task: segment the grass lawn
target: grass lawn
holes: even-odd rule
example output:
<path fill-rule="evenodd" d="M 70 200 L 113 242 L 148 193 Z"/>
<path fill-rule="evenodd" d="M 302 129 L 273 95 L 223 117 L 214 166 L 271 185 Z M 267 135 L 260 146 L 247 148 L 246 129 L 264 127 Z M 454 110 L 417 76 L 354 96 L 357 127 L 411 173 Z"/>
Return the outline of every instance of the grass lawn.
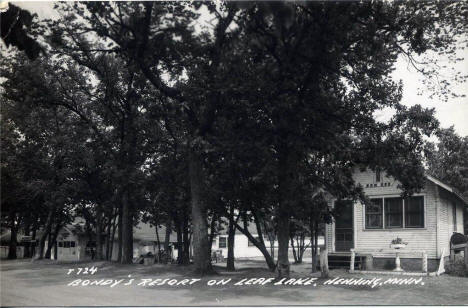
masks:
<path fill-rule="evenodd" d="M 415 285 L 383 285 L 372 288 L 368 286 L 328 285 L 323 284 L 329 279 L 320 279 L 309 285 L 275 285 L 271 283 L 263 285 L 233 285 L 244 278 L 274 277 L 273 273 L 269 272 L 262 261 L 240 261 L 236 263 L 237 272 L 225 272 L 225 263 L 214 266 L 219 274 L 203 278 L 191 285 L 168 285 L 166 280 L 164 285 L 148 285 L 156 279 L 176 279 L 178 283 L 184 279 L 200 278 L 193 275 L 191 266 L 163 265 L 121 265 L 107 262 L 81 263 L 55 263 L 51 261 L 32 262 L 28 260 L 1 260 L 1 306 L 35 306 L 46 305 L 50 306 L 77 305 L 84 306 L 103 305 L 114 306 L 118 305 L 131 306 L 186 305 L 367 305 L 439 305 L 450 304 L 455 305 L 468 304 L 468 278 L 444 275 L 439 277 L 423 277 L 422 282 Z M 334 277 L 364 279 L 380 278 L 384 281 L 390 278 L 403 278 L 399 276 L 350 274 L 343 270 L 334 270 L 329 273 Z M 310 263 L 301 265 L 292 265 L 291 277 L 299 278 L 318 277 L 318 274 L 310 274 Z M 77 279 L 95 281 L 124 280 L 115 286 L 105 285 L 67 286 Z M 98 267 L 98 271 L 93 275 L 78 275 L 74 273 L 67 275 L 68 270 L 94 266 Z M 232 279 L 227 285 L 208 286 L 207 281 L 226 279 Z M 146 285 L 141 285 L 142 279 L 146 279 Z M 131 285 L 123 285 L 133 279 Z"/>

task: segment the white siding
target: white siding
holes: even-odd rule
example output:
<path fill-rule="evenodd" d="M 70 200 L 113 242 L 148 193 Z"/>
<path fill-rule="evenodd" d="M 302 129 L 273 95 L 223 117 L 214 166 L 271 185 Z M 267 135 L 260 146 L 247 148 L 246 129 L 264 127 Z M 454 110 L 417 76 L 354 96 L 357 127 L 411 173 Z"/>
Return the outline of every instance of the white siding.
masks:
<path fill-rule="evenodd" d="M 437 235 L 436 228 L 437 224 L 436 213 L 436 202 L 434 194 L 435 185 L 428 181 L 423 191 L 416 195 L 423 195 L 425 204 L 425 227 L 416 229 L 397 229 L 365 230 L 364 205 L 359 202 L 355 204 L 354 212 L 355 222 L 354 230 L 356 239 L 355 246 L 356 249 L 376 251 L 376 256 L 395 256 L 389 253 L 391 241 L 397 237 L 399 237 L 409 245 L 403 250 L 410 251 L 427 251 L 429 259 L 437 257 Z M 373 171 L 355 172 L 355 181 L 361 184 L 364 188 L 365 193 L 370 197 L 400 196 L 401 191 L 398 187 L 398 182 L 391 178 L 384 176 L 382 181 L 383 185 L 375 182 L 375 177 Z M 379 249 L 382 253 L 378 254 Z"/>

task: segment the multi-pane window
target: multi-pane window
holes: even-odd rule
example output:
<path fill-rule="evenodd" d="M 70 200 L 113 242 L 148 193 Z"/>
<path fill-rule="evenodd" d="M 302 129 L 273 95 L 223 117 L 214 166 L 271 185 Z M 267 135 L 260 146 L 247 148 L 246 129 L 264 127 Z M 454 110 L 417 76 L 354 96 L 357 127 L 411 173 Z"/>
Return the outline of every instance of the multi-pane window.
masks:
<path fill-rule="evenodd" d="M 382 224 L 383 203 L 383 199 L 371 199 L 371 203 L 366 205 L 366 228 L 369 229 L 382 229 L 383 225 Z"/>
<path fill-rule="evenodd" d="M 223 236 L 221 236 L 220 235 L 219 240 L 218 248 L 226 248 L 227 246 L 227 237 Z"/>
<path fill-rule="evenodd" d="M 424 228 L 424 196 L 416 196 L 405 199 L 398 197 L 388 197 L 371 199 L 371 204 L 366 204 L 365 211 L 365 225 L 366 229 L 375 229 L 408 228 Z"/>
<path fill-rule="evenodd" d="M 59 242 L 58 243 L 58 247 L 68 248 L 73 247 L 75 247 L 75 241 L 61 241 Z"/>
<path fill-rule="evenodd" d="M 424 228 L 424 196 L 415 196 L 417 197 L 412 197 L 406 200 L 405 201 L 405 228 Z"/>
<path fill-rule="evenodd" d="M 403 199 L 401 198 L 385 198 L 385 227 L 388 228 L 402 228 L 403 226 Z"/>

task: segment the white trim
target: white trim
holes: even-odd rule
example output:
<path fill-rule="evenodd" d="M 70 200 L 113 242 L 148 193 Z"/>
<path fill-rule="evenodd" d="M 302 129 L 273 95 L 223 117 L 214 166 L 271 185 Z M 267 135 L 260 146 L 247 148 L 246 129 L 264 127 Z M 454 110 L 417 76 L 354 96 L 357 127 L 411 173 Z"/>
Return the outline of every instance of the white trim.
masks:
<path fill-rule="evenodd" d="M 460 194 L 451 187 L 445 184 L 439 180 L 429 175 L 426 175 L 426 178 L 430 181 L 439 186 L 445 189 L 453 194 L 457 197 L 466 205 L 468 205 L 468 201 L 463 198 Z"/>

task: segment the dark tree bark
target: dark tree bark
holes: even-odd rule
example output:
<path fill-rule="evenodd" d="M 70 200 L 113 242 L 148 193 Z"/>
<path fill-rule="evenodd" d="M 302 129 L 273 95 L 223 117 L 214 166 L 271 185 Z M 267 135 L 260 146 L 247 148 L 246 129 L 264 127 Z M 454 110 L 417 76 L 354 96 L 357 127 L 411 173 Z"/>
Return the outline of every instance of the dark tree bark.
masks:
<path fill-rule="evenodd" d="M 295 262 L 296 263 L 300 262 L 298 260 L 298 258 L 294 244 L 294 237 L 292 236 L 291 235 L 290 239 L 293 255 Z"/>
<path fill-rule="evenodd" d="M 287 145 L 283 145 L 279 151 L 279 164 L 278 203 L 278 208 L 277 212 L 278 218 L 278 262 L 277 270 L 278 278 L 289 278 L 290 270 L 289 255 L 288 257 L 289 247 L 290 221 L 291 212 L 290 212 L 293 207 L 293 202 L 295 199 L 294 191 L 297 165 L 298 159 L 291 149 L 289 149 Z"/>
<path fill-rule="evenodd" d="M 184 208 L 183 213 L 183 249 L 182 264 L 186 265 L 190 264 L 190 251 L 189 253 L 190 248 L 189 227 L 189 219 L 188 214 L 186 208 Z"/>
<path fill-rule="evenodd" d="M 103 259 L 103 255 L 102 234 L 102 229 L 103 215 L 101 205 L 97 205 L 96 214 L 96 258 L 97 260 L 101 260 Z"/>
<path fill-rule="evenodd" d="M 213 272 L 209 250 L 210 250 L 209 243 L 207 225 L 207 219 L 206 206 L 203 195 L 204 191 L 203 187 L 204 185 L 204 181 L 202 161 L 201 157 L 192 151 L 189 156 L 189 168 L 191 192 L 191 204 L 193 228 L 193 255 L 195 268 L 195 272 L 201 275 L 205 275 Z"/>
<path fill-rule="evenodd" d="M 168 219 L 166 222 L 165 239 L 164 246 L 164 250 L 166 254 L 167 254 L 169 250 L 170 238 L 172 227 L 172 220 L 169 216 Z"/>
<path fill-rule="evenodd" d="M 117 230 L 118 221 L 115 220 L 117 220 L 117 216 L 114 216 L 114 220 L 112 224 L 112 233 L 110 243 L 109 253 L 109 257 L 108 260 L 112 261 L 113 254 L 113 250 L 115 238 L 116 228 Z"/>
<path fill-rule="evenodd" d="M 49 234 L 50 234 L 52 225 L 53 214 L 55 210 L 54 209 L 50 209 L 48 214 L 43 234 L 41 236 L 39 243 L 39 249 L 37 249 L 38 253 L 37 259 L 43 259 L 44 257 L 44 248 L 46 239 Z"/>
<path fill-rule="evenodd" d="M 133 261 L 133 216 L 131 211 L 129 197 L 129 192 L 127 188 L 123 193 L 122 198 L 122 249 L 122 255 L 121 264 L 131 264 Z"/>
<path fill-rule="evenodd" d="M 10 216 L 10 225 L 11 223 L 10 229 L 11 233 L 9 234 L 11 235 L 10 239 L 8 255 L 8 259 L 16 259 L 17 257 L 17 252 L 16 254 L 17 246 L 17 232 L 18 228 L 16 220 L 16 213 L 12 213 Z"/>
<path fill-rule="evenodd" d="M 49 238 L 47 250 L 45 254 L 45 258 L 51 258 L 51 251 L 54 246 L 60 230 L 62 226 L 60 222 L 61 221 L 57 221 L 55 228 L 53 233 L 49 233 Z"/>
<path fill-rule="evenodd" d="M 123 225 L 122 214 L 123 212 L 122 205 L 120 202 L 119 207 L 118 226 L 118 251 L 117 262 L 121 263 L 122 259 L 123 239 L 123 231 L 122 233 Z"/>
<path fill-rule="evenodd" d="M 236 230 L 234 218 L 233 218 L 231 214 L 229 218 L 228 235 L 228 240 L 227 247 L 228 245 L 227 266 L 227 270 L 230 271 L 235 271 L 235 257 L 234 253 L 235 241 L 235 236 Z"/>

